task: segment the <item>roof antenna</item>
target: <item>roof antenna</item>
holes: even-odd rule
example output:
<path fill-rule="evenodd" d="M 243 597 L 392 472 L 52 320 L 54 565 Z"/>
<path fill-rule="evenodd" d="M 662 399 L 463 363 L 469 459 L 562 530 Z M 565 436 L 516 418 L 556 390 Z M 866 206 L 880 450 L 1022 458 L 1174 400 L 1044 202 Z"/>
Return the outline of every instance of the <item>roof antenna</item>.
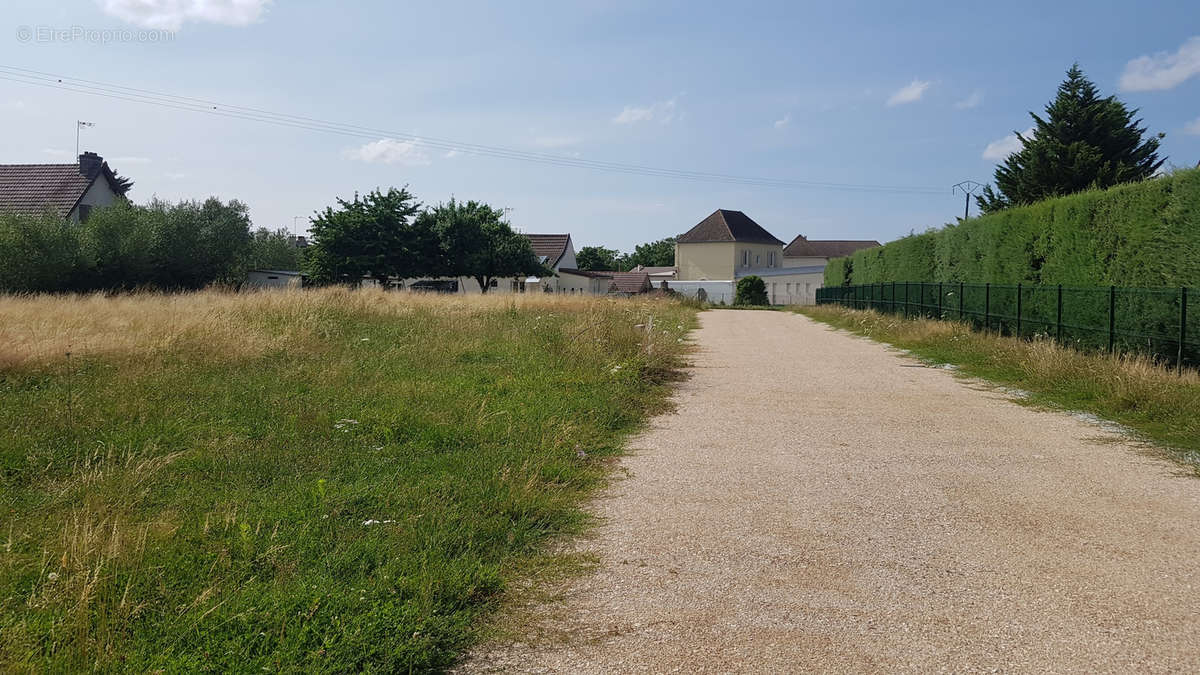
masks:
<path fill-rule="evenodd" d="M 84 127 L 93 127 L 94 123 L 90 122 L 77 120 L 75 154 L 77 159 L 79 155 L 80 129 Z"/>

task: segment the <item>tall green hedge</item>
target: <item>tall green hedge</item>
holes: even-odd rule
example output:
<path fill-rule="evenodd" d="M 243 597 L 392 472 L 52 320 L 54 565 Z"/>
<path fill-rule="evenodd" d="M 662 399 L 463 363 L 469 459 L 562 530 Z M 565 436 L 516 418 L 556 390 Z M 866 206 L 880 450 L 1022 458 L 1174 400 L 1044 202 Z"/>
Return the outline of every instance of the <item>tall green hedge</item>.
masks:
<path fill-rule="evenodd" d="M 878 248 L 859 251 L 847 258 L 831 260 L 825 271 L 825 286 L 833 286 L 898 281 L 954 281 L 1011 284 L 1062 284 L 1070 286 L 1110 286 L 1172 287 L 1200 285 L 1200 170 L 1192 169 L 1145 181 L 1104 190 L 1090 191 L 1014 208 L 900 239 Z"/>
<path fill-rule="evenodd" d="M 259 248 L 249 232 L 250 221 L 246 205 L 235 200 L 225 203 L 214 197 L 203 201 L 184 201 L 173 205 L 155 199 L 145 206 L 122 202 L 93 210 L 85 223 L 68 222 L 49 213 L 37 216 L 0 212 L 0 292 L 88 292 L 150 288 L 168 290 L 197 289 L 215 282 L 240 282 Z"/>

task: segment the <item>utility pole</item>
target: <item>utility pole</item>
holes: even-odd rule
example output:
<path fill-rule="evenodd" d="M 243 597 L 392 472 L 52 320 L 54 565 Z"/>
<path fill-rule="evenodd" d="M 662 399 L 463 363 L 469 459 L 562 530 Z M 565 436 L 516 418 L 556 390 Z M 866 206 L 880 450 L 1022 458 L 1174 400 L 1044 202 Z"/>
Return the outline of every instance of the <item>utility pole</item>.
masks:
<path fill-rule="evenodd" d="M 80 133 L 80 129 L 84 127 L 93 127 L 95 123 L 77 120 L 76 134 L 76 138 L 75 155 L 77 159 L 79 155 Z"/>
<path fill-rule="evenodd" d="M 965 203 L 963 221 L 969 217 L 969 209 L 971 197 L 981 191 L 985 185 L 972 180 L 966 180 L 952 186 L 952 193 L 960 191 L 965 195 Z"/>

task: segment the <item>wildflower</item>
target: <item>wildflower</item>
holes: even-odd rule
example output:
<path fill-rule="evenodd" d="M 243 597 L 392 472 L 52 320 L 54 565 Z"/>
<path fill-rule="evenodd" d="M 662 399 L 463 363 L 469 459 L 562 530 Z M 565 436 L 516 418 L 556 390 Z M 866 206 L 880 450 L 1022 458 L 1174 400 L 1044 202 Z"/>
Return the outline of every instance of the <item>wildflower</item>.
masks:
<path fill-rule="evenodd" d="M 50 572 L 47 576 L 47 579 L 52 582 L 57 580 L 59 577 L 58 573 L 54 572 Z"/>
<path fill-rule="evenodd" d="M 337 420 L 334 424 L 334 428 L 345 433 L 349 432 L 351 426 L 359 424 L 357 420 L 345 418 Z"/>

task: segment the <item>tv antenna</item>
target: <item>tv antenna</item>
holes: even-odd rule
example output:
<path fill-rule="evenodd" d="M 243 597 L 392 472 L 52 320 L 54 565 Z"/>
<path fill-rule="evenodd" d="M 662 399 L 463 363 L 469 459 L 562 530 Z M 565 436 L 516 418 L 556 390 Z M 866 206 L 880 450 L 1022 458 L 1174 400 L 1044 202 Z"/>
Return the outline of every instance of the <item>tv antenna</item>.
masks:
<path fill-rule="evenodd" d="M 960 191 L 965 195 L 965 201 L 964 214 L 963 219 L 966 220 L 969 216 L 969 209 L 971 197 L 982 191 L 985 185 L 972 180 L 967 180 L 958 183 L 952 186 L 952 193 L 956 193 Z"/>

